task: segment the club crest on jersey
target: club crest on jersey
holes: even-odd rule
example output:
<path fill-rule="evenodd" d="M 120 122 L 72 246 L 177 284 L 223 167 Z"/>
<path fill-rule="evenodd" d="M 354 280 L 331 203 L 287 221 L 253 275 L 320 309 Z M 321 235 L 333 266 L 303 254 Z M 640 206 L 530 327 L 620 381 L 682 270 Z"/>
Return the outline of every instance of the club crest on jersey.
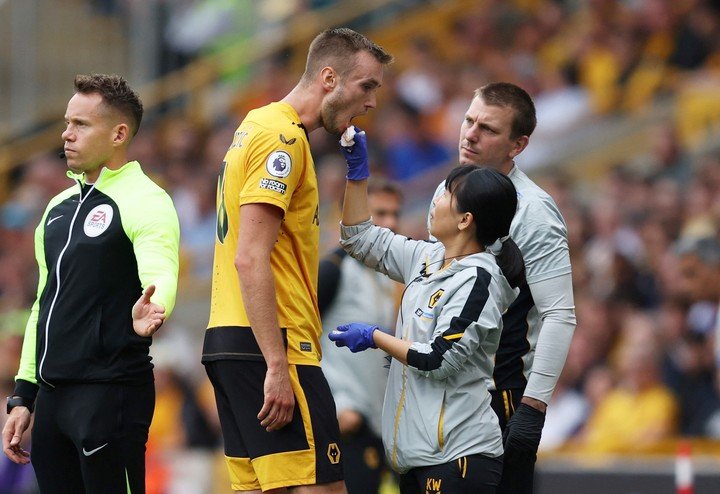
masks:
<path fill-rule="evenodd" d="M 341 456 L 341 452 L 339 446 L 335 443 L 329 443 L 327 450 L 327 456 L 331 464 L 335 465 L 340 463 Z"/>
<path fill-rule="evenodd" d="M 272 176 L 279 178 L 286 178 L 290 173 L 292 165 L 291 158 L 289 154 L 283 151 L 275 151 L 269 155 L 266 161 L 266 171 Z"/>
<path fill-rule="evenodd" d="M 431 296 L 428 303 L 428 308 L 432 309 L 433 308 L 434 308 L 437 303 L 440 299 L 444 293 L 444 289 L 440 289 L 431 295 Z"/>
<path fill-rule="evenodd" d="M 92 209 L 88 215 L 87 215 L 83 225 L 84 233 L 89 237 L 96 237 L 105 232 L 112 222 L 113 216 L 113 210 L 111 206 L 107 204 L 102 204 Z"/>

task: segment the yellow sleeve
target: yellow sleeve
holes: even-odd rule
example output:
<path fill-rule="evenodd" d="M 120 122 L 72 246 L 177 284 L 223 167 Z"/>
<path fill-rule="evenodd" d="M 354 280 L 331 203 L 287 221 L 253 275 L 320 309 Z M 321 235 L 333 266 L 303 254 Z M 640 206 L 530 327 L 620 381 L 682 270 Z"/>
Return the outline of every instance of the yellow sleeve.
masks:
<path fill-rule="evenodd" d="M 265 129 L 260 131 L 249 143 L 245 152 L 236 154 L 237 158 L 245 160 L 236 168 L 242 171 L 244 175 L 239 192 L 239 205 L 254 203 L 268 203 L 281 208 L 284 212 L 288 210 L 293 192 L 301 184 L 305 174 L 306 162 L 302 143 L 296 138 L 281 138 L 282 134 L 272 130 Z"/>

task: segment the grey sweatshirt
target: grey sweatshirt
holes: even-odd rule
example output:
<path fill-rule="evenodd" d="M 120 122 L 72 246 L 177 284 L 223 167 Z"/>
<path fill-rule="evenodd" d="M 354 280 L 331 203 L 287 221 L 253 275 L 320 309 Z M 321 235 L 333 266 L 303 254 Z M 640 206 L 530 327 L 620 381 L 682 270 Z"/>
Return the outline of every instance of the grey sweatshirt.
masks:
<path fill-rule="evenodd" d="M 454 261 L 446 268 L 441 270 L 445 252 L 443 244 L 412 240 L 374 225 L 369 221 L 352 227 L 342 226 L 342 246 L 350 255 L 376 270 L 407 285 L 398 316 L 395 336 L 413 342 L 408 354 L 408 366 L 392 359 L 383 408 L 382 436 L 387 456 L 393 468 L 402 473 L 416 467 L 446 463 L 467 455 L 480 454 L 496 457 L 502 454 L 502 438 L 496 415 L 490 405 L 490 396 L 485 383 L 492 375 L 495 354 L 502 329 L 502 316 L 519 292 L 511 288 L 492 255 L 486 252 L 475 254 Z"/>

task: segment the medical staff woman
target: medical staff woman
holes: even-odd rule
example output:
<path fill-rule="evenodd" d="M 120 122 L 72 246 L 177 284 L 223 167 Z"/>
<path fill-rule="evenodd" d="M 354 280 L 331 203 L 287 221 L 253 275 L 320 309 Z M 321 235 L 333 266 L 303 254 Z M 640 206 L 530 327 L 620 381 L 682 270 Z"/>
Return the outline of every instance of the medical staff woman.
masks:
<path fill-rule="evenodd" d="M 512 183 L 506 176 L 492 169 L 469 166 L 455 168 L 447 176 L 445 193 L 437 198 L 431 221 L 431 233 L 439 242 L 416 241 L 373 225 L 367 205 L 368 166 L 365 133 L 357 133 L 351 145 L 342 145 L 349 169 L 341 228 L 341 244 L 350 255 L 389 277 L 406 285 L 394 336 L 378 331 L 378 327 L 354 322 L 340 326 L 328 336 L 339 346 L 346 346 L 353 352 L 379 347 L 393 357 L 384 401 L 382 432 L 385 451 L 391 466 L 400 473 L 400 489 L 403 494 L 432 492 L 455 493 L 495 493 L 501 477 L 503 448 L 501 432 L 486 384 L 492 374 L 494 358 L 502 329 L 502 315 L 517 296 L 517 287 L 524 282 L 524 265 L 519 249 L 509 235 L 509 228 L 517 207 L 517 193 Z"/>

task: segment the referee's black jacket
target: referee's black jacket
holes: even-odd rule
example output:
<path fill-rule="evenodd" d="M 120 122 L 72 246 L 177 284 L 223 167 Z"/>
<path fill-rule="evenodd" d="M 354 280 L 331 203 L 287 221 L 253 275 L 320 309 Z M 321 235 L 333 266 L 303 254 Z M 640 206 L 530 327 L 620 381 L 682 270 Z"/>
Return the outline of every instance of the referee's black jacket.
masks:
<path fill-rule="evenodd" d="M 38 292 L 26 327 L 19 372 L 16 378 L 15 394 L 34 400 L 39 386 L 53 387 L 64 384 L 98 382 L 141 382 L 152 378 L 152 366 L 149 355 L 150 338 L 137 335 L 132 326 L 131 308 L 147 285 L 156 284 L 153 301 L 165 307 L 167 316 L 173 309 L 177 286 L 179 238 L 178 218 L 170 196 L 144 174 L 138 162 L 130 162 L 117 170 L 103 169 L 95 184 L 85 184 L 82 176 L 67 174 L 78 182 L 51 200 L 35 232 L 35 253 L 39 268 Z"/>

